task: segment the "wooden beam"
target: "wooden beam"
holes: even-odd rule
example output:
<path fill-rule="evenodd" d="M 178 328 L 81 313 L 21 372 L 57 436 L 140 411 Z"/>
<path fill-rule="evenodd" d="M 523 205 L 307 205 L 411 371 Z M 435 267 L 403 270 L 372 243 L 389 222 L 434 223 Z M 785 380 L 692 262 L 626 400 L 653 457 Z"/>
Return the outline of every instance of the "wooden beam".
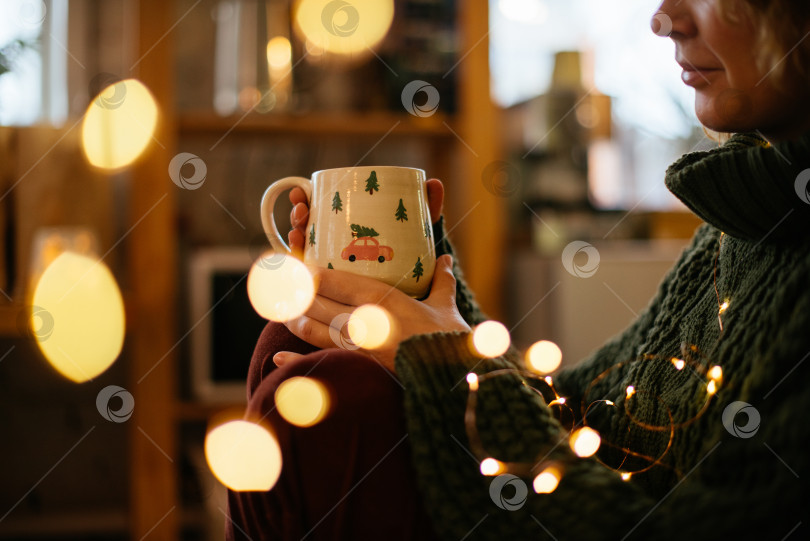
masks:
<path fill-rule="evenodd" d="M 455 215 L 457 219 L 466 216 L 458 225 L 461 235 L 457 244 L 466 277 L 484 311 L 491 317 L 498 319 L 503 318 L 503 284 L 506 230 L 505 201 L 502 196 L 493 194 L 488 190 L 482 177 L 487 167 L 500 158 L 497 110 L 490 97 L 488 0 L 470 0 L 458 3 L 458 16 L 461 39 L 460 62 L 457 67 L 458 73 L 459 105 L 460 169 L 462 185 L 450 187 L 448 198 L 458 198 Z"/>
<path fill-rule="evenodd" d="M 148 536 L 149 541 L 173 541 L 178 538 L 179 515 L 176 481 L 179 458 L 175 450 L 174 401 L 177 367 L 175 317 L 177 306 L 175 275 L 177 266 L 174 197 L 174 186 L 168 176 L 168 165 L 176 151 L 172 27 L 175 21 L 174 3 L 163 0 L 140 0 L 131 4 L 138 29 L 133 62 L 138 61 L 130 73 L 149 88 L 157 101 L 160 116 L 153 141 L 140 161 L 132 168 L 128 222 L 133 228 L 128 239 L 128 270 L 131 289 L 129 313 L 133 314 L 133 320 L 128 322 L 127 347 L 131 357 L 131 381 L 129 390 L 135 397 L 134 416 L 129 420 L 131 445 L 131 538 L 136 540 Z"/>

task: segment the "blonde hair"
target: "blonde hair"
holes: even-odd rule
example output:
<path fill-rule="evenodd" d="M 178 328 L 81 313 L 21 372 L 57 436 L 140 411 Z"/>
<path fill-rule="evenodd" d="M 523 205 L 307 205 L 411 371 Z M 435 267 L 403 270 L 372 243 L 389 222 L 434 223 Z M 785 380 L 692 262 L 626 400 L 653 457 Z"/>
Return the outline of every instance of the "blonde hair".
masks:
<path fill-rule="evenodd" d="M 806 0 L 719 0 L 720 13 L 728 22 L 739 23 L 742 15 L 750 20 L 756 28 L 755 44 L 761 49 L 757 61 L 759 70 L 774 77 L 775 86 L 782 86 L 787 82 L 786 78 L 792 75 L 796 78 L 810 81 L 810 39 L 804 39 L 810 30 L 810 3 Z"/>

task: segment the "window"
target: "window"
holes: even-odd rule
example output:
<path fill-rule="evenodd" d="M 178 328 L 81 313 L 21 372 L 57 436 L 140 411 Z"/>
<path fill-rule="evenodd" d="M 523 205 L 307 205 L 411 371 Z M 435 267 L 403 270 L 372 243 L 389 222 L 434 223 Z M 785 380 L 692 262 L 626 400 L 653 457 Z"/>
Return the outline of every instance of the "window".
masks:
<path fill-rule="evenodd" d="M 0 4 L 0 78 L 0 125 L 29 125 L 41 122 L 62 124 L 67 116 L 67 40 L 68 0 L 3 0 Z"/>
<path fill-rule="evenodd" d="M 712 145 L 705 136 L 693 112 L 693 92 L 680 81 L 680 69 L 674 59 L 674 45 L 671 40 L 655 36 L 650 29 L 650 20 L 660 4 L 660 0 L 623 0 L 619 3 L 599 0 L 490 0 L 490 50 L 493 99 L 501 106 L 508 107 L 542 94 L 548 90 L 554 66 L 554 55 L 560 51 L 581 51 L 583 58 L 583 86 L 586 91 L 592 89 L 612 97 L 613 136 L 610 141 L 598 143 L 590 159 L 603 165 L 599 168 L 590 167 L 589 186 L 592 203 L 601 208 L 663 209 L 681 206 L 663 185 L 663 175 L 667 166 L 684 152 Z"/>

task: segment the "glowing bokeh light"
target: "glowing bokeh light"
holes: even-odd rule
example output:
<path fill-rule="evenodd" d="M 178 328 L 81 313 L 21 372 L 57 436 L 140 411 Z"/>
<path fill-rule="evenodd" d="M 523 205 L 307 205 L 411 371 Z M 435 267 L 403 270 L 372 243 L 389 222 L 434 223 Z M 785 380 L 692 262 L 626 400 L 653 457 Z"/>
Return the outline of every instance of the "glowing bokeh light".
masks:
<path fill-rule="evenodd" d="M 536 493 L 541 494 L 548 494 L 553 492 L 557 487 L 559 483 L 561 475 L 559 471 L 556 467 L 550 466 L 545 469 L 538 475 L 537 475 L 533 481 L 533 488 Z"/>
<path fill-rule="evenodd" d="M 711 380 L 721 380 L 722 378 L 722 369 L 720 366 L 716 365 L 709 370 L 708 374 Z"/>
<path fill-rule="evenodd" d="M 472 339 L 473 347 L 478 354 L 484 357 L 496 357 L 505 353 L 508 349 L 511 342 L 508 330 L 502 323 L 492 320 L 488 320 L 476 326 L 473 332 Z"/>
<path fill-rule="evenodd" d="M 375 349 L 384 345 L 390 339 L 392 327 L 391 319 L 386 310 L 376 305 L 367 304 L 359 307 L 354 310 L 349 319 L 347 325 L 347 329 L 349 336 L 353 343 L 362 348 L 369 349 Z"/>
<path fill-rule="evenodd" d="M 269 40 L 266 49 L 266 54 L 269 67 L 276 70 L 289 68 L 292 60 L 292 48 L 290 42 L 286 37 L 281 36 L 277 36 Z"/>
<path fill-rule="evenodd" d="M 281 450 L 275 437 L 263 427 L 255 423 L 242 420 L 235 420 L 219 425 L 208 432 L 205 439 L 205 454 L 210 470 L 221 483 L 234 491 L 268 491 L 274 486 L 281 472 L 282 462 Z"/>
<path fill-rule="evenodd" d="M 683 369 L 685 365 L 685 361 L 681 359 L 673 358 L 672 357 L 672 362 L 675 367 L 678 371 Z"/>
<path fill-rule="evenodd" d="M 707 388 L 707 393 L 711 395 L 715 394 L 717 390 L 716 380 L 712 380 L 708 383 Z"/>
<path fill-rule="evenodd" d="M 630 472 L 622 472 L 621 475 L 621 479 L 624 481 L 629 481 L 632 475 Z"/>
<path fill-rule="evenodd" d="M 259 258 L 250 269 L 247 280 L 247 289 L 250 302 L 258 314 L 268 320 L 279 322 L 284 322 L 301 316 L 311 305 L 315 296 L 315 286 L 313 276 L 309 270 L 303 263 L 291 256 L 274 256 L 268 253 Z M 273 264 L 266 264 L 269 260 Z"/>
<path fill-rule="evenodd" d="M 636 391 L 634 386 L 631 385 L 626 388 L 626 398 L 628 399 L 634 395 Z"/>
<path fill-rule="evenodd" d="M 598 451 L 601 443 L 601 437 L 596 431 L 588 427 L 584 427 L 575 431 L 571 436 L 569 440 L 570 445 L 575 454 L 581 458 L 590 457 Z"/>
<path fill-rule="evenodd" d="M 471 391 L 477 391 L 479 386 L 479 380 L 477 374 L 473 373 L 468 373 L 466 377 L 466 382 L 467 380 L 470 390 Z"/>
<path fill-rule="evenodd" d="M 491 458 L 487 458 L 482 460 L 480 464 L 480 471 L 482 475 L 489 476 L 494 476 L 499 474 L 505 471 L 505 467 L 503 463 L 497 459 Z"/>
<path fill-rule="evenodd" d="M 554 342 L 542 340 L 534 343 L 527 351 L 525 358 L 526 365 L 531 370 L 540 374 L 544 374 L 552 372 L 560 366 L 562 359 L 562 353 L 559 347 Z"/>
<path fill-rule="evenodd" d="M 32 302 L 31 325 L 38 346 L 51 365 L 64 376 L 75 382 L 83 382 L 94 378 L 106 370 L 120 354 L 123 345 L 125 332 L 125 320 L 123 299 L 115 279 L 109 269 L 101 262 L 89 257 L 71 252 L 63 252 L 48 266 L 39 279 L 34 291 Z"/>
<path fill-rule="evenodd" d="M 106 169 L 117 169 L 130 164 L 142 153 L 152 138 L 157 123 L 158 111 L 155 100 L 147 88 L 136 79 L 126 79 L 108 86 L 91 102 L 84 115 L 82 127 L 82 144 L 85 155 L 92 165 Z"/>
<path fill-rule="evenodd" d="M 361 56 L 370 55 L 373 48 L 381 42 L 390 29 L 394 14 L 394 0 L 353 0 L 349 2 L 341 0 L 297 0 L 294 5 L 294 13 L 295 31 L 306 41 L 328 53 L 344 56 Z"/>
<path fill-rule="evenodd" d="M 330 401 L 329 392 L 322 383 L 312 378 L 297 376 L 283 381 L 278 387 L 275 393 L 275 404 L 281 416 L 289 423 L 301 427 L 308 427 L 319 423 L 329 411 Z"/>

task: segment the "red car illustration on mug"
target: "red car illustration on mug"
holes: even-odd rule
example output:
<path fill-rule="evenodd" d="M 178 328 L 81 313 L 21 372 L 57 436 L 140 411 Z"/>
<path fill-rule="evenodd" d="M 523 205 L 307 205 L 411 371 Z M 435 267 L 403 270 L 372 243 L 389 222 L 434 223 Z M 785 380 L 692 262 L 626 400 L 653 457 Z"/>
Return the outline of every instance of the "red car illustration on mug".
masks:
<path fill-rule="evenodd" d="M 381 263 L 387 260 L 390 261 L 393 257 L 393 249 L 389 246 L 382 245 L 373 237 L 359 237 L 351 241 L 349 245 L 342 250 L 341 255 L 342 259 L 352 262 L 356 260 L 364 260 L 373 261 L 375 259 Z"/>

